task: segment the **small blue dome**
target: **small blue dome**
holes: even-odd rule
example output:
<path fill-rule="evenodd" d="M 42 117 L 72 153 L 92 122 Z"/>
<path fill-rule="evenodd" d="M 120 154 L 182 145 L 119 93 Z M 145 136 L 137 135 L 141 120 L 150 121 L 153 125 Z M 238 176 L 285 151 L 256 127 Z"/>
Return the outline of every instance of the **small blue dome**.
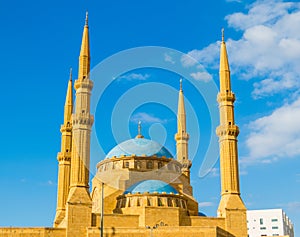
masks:
<path fill-rule="evenodd" d="M 158 193 L 162 193 L 164 192 L 168 194 L 174 193 L 172 194 L 178 194 L 178 191 L 170 185 L 165 182 L 158 180 L 145 180 L 136 183 L 127 189 L 124 193 L 124 194 L 133 193 L 131 194 L 150 192 L 148 193 L 153 193 L 157 192 Z"/>
<path fill-rule="evenodd" d="M 151 156 L 155 155 L 158 157 L 162 157 L 164 156 L 168 158 L 174 158 L 171 154 L 165 147 L 154 141 L 143 138 L 134 138 L 136 139 L 131 139 L 123 142 L 114 147 L 107 155 L 106 158 L 119 157 L 124 155 L 127 156 L 135 155 L 138 156 L 144 156 L 142 155 Z"/>
<path fill-rule="evenodd" d="M 200 212 L 198 212 L 198 216 L 206 217 L 206 215 L 204 213 Z"/>

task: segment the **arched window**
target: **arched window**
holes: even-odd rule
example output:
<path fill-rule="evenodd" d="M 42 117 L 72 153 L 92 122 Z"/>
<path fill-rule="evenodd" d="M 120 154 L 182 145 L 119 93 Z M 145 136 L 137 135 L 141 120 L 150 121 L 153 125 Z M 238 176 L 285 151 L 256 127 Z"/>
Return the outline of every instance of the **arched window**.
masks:
<path fill-rule="evenodd" d="M 137 198 L 137 206 L 140 206 L 140 200 L 141 199 Z"/>
<path fill-rule="evenodd" d="M 163 204 L 161 198 L 158 198 L 158 206 L 163 206 Z"/>
<path fill-rule="evenodd" d="M 172 207 L 173 206 L 172 201 L 172 199 L 170 198 L 167 199 L 168 205 L 168 207 Z"/>
<path fill-rule="evenodd" d="M 137 169 L 141 169 L 141 162 L 140 161 L 136 161 L 135 164 L 135 168 Z"/>
<path fill-rule="evenodd" d="M 151 161 L 147 161 L 147 169 L 153 169 L 153 162 Z"/>

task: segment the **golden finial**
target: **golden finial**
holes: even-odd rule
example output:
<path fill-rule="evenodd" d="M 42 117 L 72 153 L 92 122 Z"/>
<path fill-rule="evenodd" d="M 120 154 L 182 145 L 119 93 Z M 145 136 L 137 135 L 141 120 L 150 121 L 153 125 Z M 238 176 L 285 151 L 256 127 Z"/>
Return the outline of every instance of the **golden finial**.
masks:
<path fill-rule="evenodd" d="M 222 42 L 224 42 L 224 29 L 223 27 L 221 31 L 222 33 Z"/>
<path fill-rule="evenodd" d="M 180 80 L 180 91 L 182 91 L 182 77 Z"/>
<path fill-rule="evenodd" d="M 138 124 L 138 136 L 137 134 L 136 138 L 144 138 L 144 137 L 141 133 L 141 128 L 142 130 L 141 125 L 141 121 L 139 121 Z"/>
<path fill-rule="evenodd" d="M 69 76 L 69 80 L 72 81 L 72 68 L 71 66 Z"/>
<path fill-rule="evenodd" d="M 141 135 L 141 121 L 139 121 L 138 124 L 138 135 Z"/>
<path fill-rule="evenodd" d="M 85 25 L 88 26 L 88 11 L 86 11 L 86 14 Z"/>

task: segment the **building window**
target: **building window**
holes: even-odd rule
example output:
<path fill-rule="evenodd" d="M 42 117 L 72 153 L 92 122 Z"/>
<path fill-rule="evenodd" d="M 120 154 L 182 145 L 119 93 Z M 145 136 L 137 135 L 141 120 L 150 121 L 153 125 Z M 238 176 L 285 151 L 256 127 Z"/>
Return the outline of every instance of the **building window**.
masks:
<path fill-rule="evenodd" d="M 266 227 L 260 227 L 260 230 L 266 230 Z"/>
<path fill-rule="evenodd" d="M 173 206 L 172 201 L 172 199 L 170 198 L 167 199 L 168 205 L 170 207 L 172 207 Z"/>
<path fill-rule="evenodd" d="M 161 198 L 158 198 L 158 206 L 163 206 L 163 204 Z"/>
<path fill-rule="evenodd" d="M 186 209 L 186 205 L 185 201 L 182 200 L 182 204 L 181 202 L 183 208 Z"/>
<path fill-rule="evenodd" d="M 260 223 L 262 226 L 263 222 L 263 218 L 260 218 Z"/>
<path fill-rule="evenodd" d="M 141 169 L 141 162 L 140 161 L 136 161 L 135 164 L 135 168 L 137 169 Z"/>
<path fill-rule="evenodd" d="M 278 229 L 278 226 L 272 226 L 272 229 Z"/>
<path fill-rule="evenodd" d="M 153 169 L 153 162 L 152 161 L 148 161 L 147 164 L 147 169 Z"/>
<path fill-rule="evenodd" d="M 147 206 L 153 206 L 153 202 L 152 198 L 147 198 Z"/>
<path fill-rule="evenodd" d="M 121 204 L 121 208 L 124 208 L 126 204 L 126 199 L 122 199 Z"/>
<path fill-rule="evenodd" d="M 277 220 L 279 219 L 273 219 L 270 221 L 275 222 L 279 221 Z"/>
<path fill-rule="evenodd" d="M 158 169 L 162 168 L 163 165 L 162 162 L 158 162 Z"/>
<path fill-rule="evenodd" d="M 129 168 L 129 162 L 127 162 L 129 161 L 125 162 L 124 166 L 126 167 L 124 168 Z"/>

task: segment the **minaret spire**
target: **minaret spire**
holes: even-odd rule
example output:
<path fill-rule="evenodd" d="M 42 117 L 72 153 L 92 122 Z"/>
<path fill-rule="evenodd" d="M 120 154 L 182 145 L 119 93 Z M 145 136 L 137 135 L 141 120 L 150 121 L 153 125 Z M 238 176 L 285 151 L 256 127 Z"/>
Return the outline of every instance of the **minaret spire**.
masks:
<path fill-rule="evenodd" d="M 62 135 L 61 142 L 61 152 L 59 152 L 57 157 L 59 164 L 58 174 L 57 197 L 57 205 L 56 214 L 54 222 L 54 227 L 58 227 L 62 221 L 65 217 L 66 209 L 66 204 L 69 191 L 70 179 L 71 160 L 72 140 L 72 111 L 73 107 L 72 78 L 72 68 L 70 71 L 70 76 L 68 84 L 64 109 L 64 124 L 62 125 L 60 130 Z"/>
<path fill-rule="evenodd" d="M 89 79 L 90 67 L 90 57 L 89 36 L 88 15 L 86 15 L 85 25 L 84 26 L 79 61 L 78 79 L 75 81 L 76 97 L 76 103 L 74 111 L 72 115 L 72 146 L 71 169 L 70 189 L 67 201 L 67 225 L 67 237 L 80 236 L 85 236 L 86 226 L 90 226 L 91 222 L 91 210 L 92 204 L 89 192 L 90 146 L 91 129 L 93 122 L 93 117 L 90 113 L 90 103 L 91 91 L 93 87 L 93 82 Z M 73 218 L 73 216 L 77 216 L 79 218 Z M 82 213 L 87 213 L 84 215 L 80 214 Z"/>
<path fill-rule="evenodd" d="M 73 96 L 72 79 L 72 68 L 70 68 L 70 72 L 68 86 L 67 91 L 65 104 L 64 117 L 64 123 L 69 122 L 71 122 L 71 118 L 73 110 Z"/>
<path fill-rule="evenodd" d="M 86 12 L 86 17 L 85 22 L 82 39 L 80 54 L 79 59 L 79 65 L 78 80 L 84 80 L 88 75 L 90 71 L 90 55 L 89 36 L 88 15 L 88 12 Z"/>
<path fill-rule="evenodd" d="M 220 80 L 220 91 L 231 91 L 230 72 L 229 64 L 228 61 L 228 57 L 227 53 L 226 44 L 224 40 L 224 29 L 222 29 L 222 37 L 220 53 L 220 70 L 219 68 L 220 77 L 223 80 Z"/>
<path fill-rule="evenodd" d="M 180 86 L 178 102 L 177 124 L 177 132 L 175 135 L 176 144 L 177 156 L 177 160 L 183 165 L 182 172 L 184 174 L 189 178 L 190 176 L 190 171 L 191 163 L 189 159 L 188 158 L 188 145 L 189 135 L 186 130 L 186 115 L 185 108 L 183 91 L 182 86 L 182 79 L 180 79 Z"/>
<path fill-rule="evenodd" d="M 218 209 L 218 217 L 226 217 L 225 227 L 230 232 L 236 236 L 243 237 L 247 237 L 246 214 L 246 208 L 240 197 L 239 177 L 237 143 L 237 137 L 239 133 L 239 129 L 237 125 L 235 125 L 234 114 L 234 106 L 235 96 L 231 89 L 231 85 L 230 72 L 226 47 L 224 39 L 224 30 L 222 30 L 222 39 L 220 51 L 220 69 L 219 73 L 220 79 L 220 91 L 217 98 L 219 104 L 220 118 L 220 124 L 217 129 L 216 132 L 219 137 L 220 151 L 220 164 L 221 186 L 221 200 Z M 234 219 L 234 222 L 230 221 Z"/>

